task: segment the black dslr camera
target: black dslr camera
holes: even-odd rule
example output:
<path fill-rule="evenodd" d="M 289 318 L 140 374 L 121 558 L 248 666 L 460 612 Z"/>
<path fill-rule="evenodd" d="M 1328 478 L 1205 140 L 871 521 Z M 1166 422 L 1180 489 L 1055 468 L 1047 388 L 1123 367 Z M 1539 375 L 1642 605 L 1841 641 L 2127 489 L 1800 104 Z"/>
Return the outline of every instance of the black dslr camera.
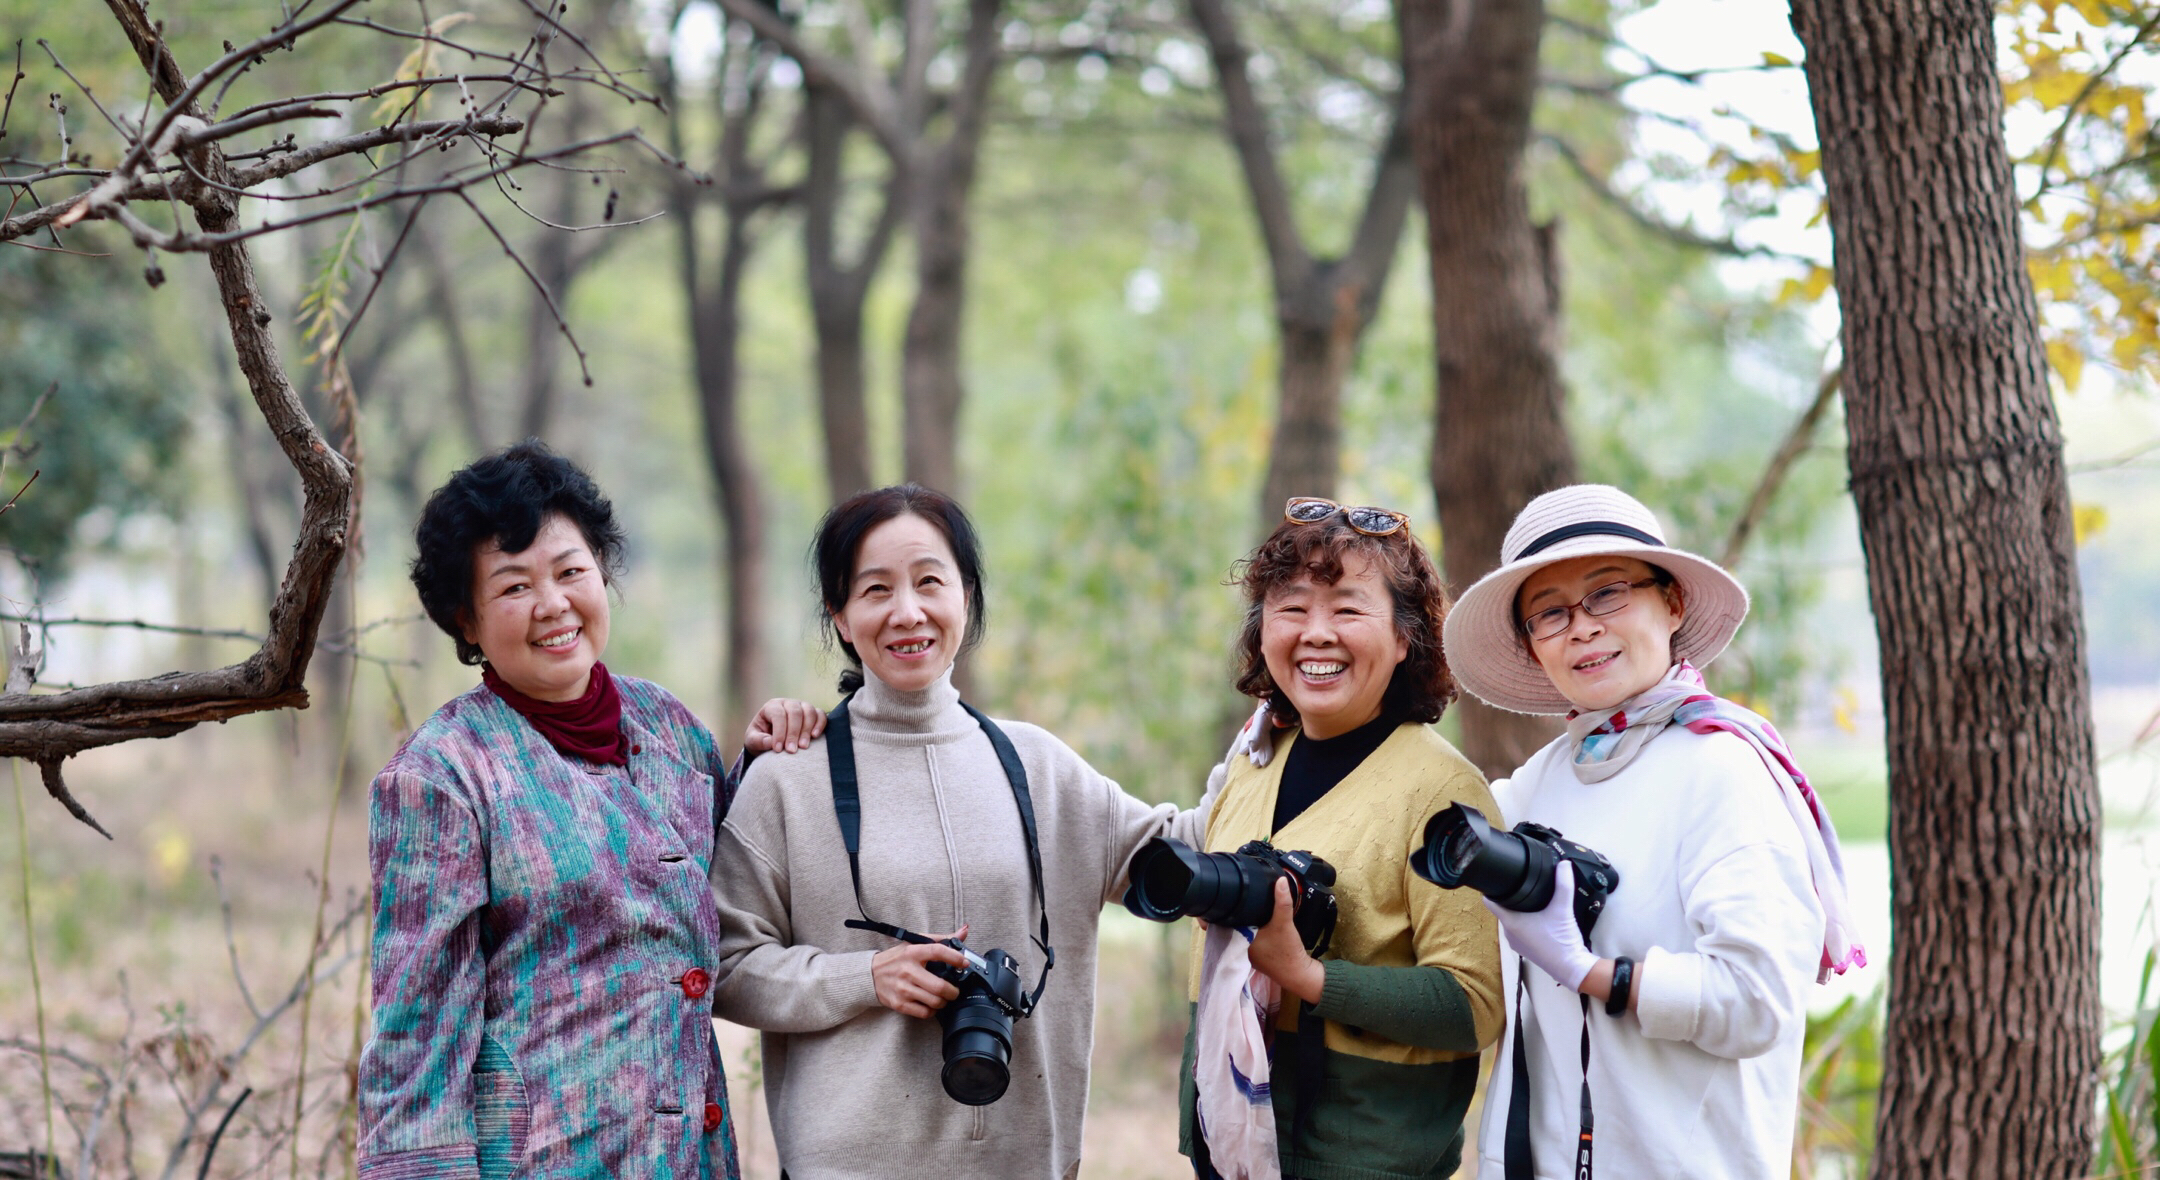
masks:
<path fill-rule="evenodd" d="M 1422 846 L 1411 853 L 1410 866 L 1419 877 L 1446 888 L 1472 887 L 1501 907 L 1520 912 L 1540 911 L 1551 902 L 1556 866 L 1562 859 L 1573 863 L 1575 880 L 1574 915 L 1586 942 L 1608 896 L 1620 884 L 1618 872 L 1602 854 L 1562 837 L 1556 830 L 1530 822 L 1519 823 L 1511 832 L 1495 832 L 1478 809 L 1455 803 L 1430 818 Z"/>
<path fill-rule="evenodd" d="M 896 927 L 866 921 L 848 920 L 847 926 L 875 931 L 911 944 L 948 946 L 960 952 L 967 962 L 959 967 L 935 961 L 924 964 L 928 972 L 956 986 L 960 994 L 937 1011 L 937 1017 L 944 1031 L 941 1081 L 948 1096 L 966 1105 L 979 1106 L 996 1102 L 1009 1087 L 1013 1021 L 1031 1015 L 1036 997 L 1025 991 L 1015 958 L 1000 948 L 979 955 L 957 939 L 933 939 Z"/>
<path fill-rule="evenodd" d="M 946 1093 L 957 1101 L 975 1107 L 998 1101 L 1009 1085 L 1013 1022 L 1031 1014 L 1034 1002 L 1021 981 L 1017 961 L 1002 948 L 979 955 L 957 939 L 932 940 L 911 934 L 905 941 L 941 944 L 960 951 L 967 961 L 961 968 L 937 961 L 924 964 L 930 973 L 954 985 L 960 994 L 938 1011 L 938 1020 L 944 1031 L 941 1080 Z"/>
<path fill-rule="evenodd" d="M 1337 905 L 1332 889 L 1336 876 L 1333 866 L 1309 852 L 1278 849 L 1263 839 L 1248 842 L 1235 853 L 1202 853 L 1181 842 L 1157 836 L 1142 847 L 1129 864 L 1129 886 L 1122 902 L 1131 913 L 1151 921 L 1170 922 L 1187 915 L 1211 922 L 1258 928 L 1274 916 L 1274 881 L 1279 877 L 1289 878 L 1296 927 L 1308 952 L 1316 956 L 1325 953 L 1336 923 Z"/>

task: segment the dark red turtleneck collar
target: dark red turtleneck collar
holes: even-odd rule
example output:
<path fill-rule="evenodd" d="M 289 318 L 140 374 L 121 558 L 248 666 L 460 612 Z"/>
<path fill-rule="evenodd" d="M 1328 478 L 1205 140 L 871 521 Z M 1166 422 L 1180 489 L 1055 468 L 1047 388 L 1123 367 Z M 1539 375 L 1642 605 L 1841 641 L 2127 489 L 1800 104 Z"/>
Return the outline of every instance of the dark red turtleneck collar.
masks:
<path fill-rule="evenodd" d="M 513 688 L 488 665 L 483 665 L 483 683 L 530 722 L 560 753 L 596 762 L 627 766 L 630 742 L 621 725 L 622 704 L 619 692 L 603 663 L 594 662 L 585 694 L 571 701 L 553 702 L 535 699 Z"/>

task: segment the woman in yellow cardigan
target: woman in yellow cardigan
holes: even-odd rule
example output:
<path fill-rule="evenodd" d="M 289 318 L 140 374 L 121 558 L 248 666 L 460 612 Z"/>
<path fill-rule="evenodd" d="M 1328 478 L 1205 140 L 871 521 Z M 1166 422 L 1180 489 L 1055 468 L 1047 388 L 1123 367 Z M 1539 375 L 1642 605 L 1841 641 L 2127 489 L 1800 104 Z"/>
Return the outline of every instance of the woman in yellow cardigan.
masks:
<path fill-rule="evenodd" d="M 1444 891 L 1413 876 L 1408 859 L 1429 816 L 1457 801 L 1497 814 L 1481 774 L 1431 727 L 1456 693 L 1440 644 L 1448 598 L 1435 567 L 1400 513 L 1300 497 L 1289 502 L 1284 522 L 1241 564 L 1248 611 L 1237 646 L 1238 689 L 1265 702 L 1232 751 L 1207 830 L 1207 851 L 1229 852 L 1256 838 L 1317 855 L 1334 866 L 1338 919 L 1329 946 L 1315 959 L 1293 924 L 1290 886 L 1278 881 L 1275 916 L 1255 931 L 1207 931 L 1197 941 L 1191 992 L 1196 1012 L 1183 1067 L 1180 1146 L 1201 1177 L 1446 1177 L 1462 1156 L 1464 1117 L 1475 1087 L 1479 1050 L 1499 1035 L 1502 1007 L 1496 924 L 1470 891 Z M 1240 1024 L 1253 1034 L 1240 1050 Z M 1255 1017 L 1273 1001 L 1272 1020 Z"/>

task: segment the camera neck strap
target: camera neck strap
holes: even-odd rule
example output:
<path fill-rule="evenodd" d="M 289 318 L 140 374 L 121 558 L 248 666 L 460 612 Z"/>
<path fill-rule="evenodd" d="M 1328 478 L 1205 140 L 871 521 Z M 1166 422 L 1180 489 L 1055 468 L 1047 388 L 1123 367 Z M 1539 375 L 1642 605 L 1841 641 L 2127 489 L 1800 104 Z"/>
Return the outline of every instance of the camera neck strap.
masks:
<path fill-rule="evenodd" d="M 850 865 L 851 880 L 861 919 L 845 921 L 845 927 L 868 930 L 909 943 L 928 943 L 933 939 L 870 918 L 864 906 L 859 865 L 861 806 L 848 709 L 852 695 L 830 711 L 826 741 L 835 811 Z M 1051 944 L 1037 826 L 1025 769 L 1011 740 L 991 719 L 964 701 L 960 706 L 977 722 L 989 740 L 1011 788 L 1021 823 L 1035 900 L 1040 917 L 1040 935 L 1033 940 L 1044 956 L 1044 967 L 1027 1005 L 1031 1010 L 1045 988 L 1056 957 Z"/>
<path fill-rule="evenodd" d="M 1519 959 L 1511 1061 L 1511 1084 L 1504 1139 L 1504 1180 L 1534 1180 L 1530 1118 L 1531 1088 L 1524 1034 L 1523 1008 L 1528 996 L 1528 961 Z M 1582 1080 L 1580 1096 L 1580 1130 L 1572 1177 L 1576 1180 L 1592 1180 L 1594 1120 L 1588 1074 L 1591 1055 L 1590 1031 L 1590 996 L 1579 993 L 1582 1010 L 1580 1049 Z"/>

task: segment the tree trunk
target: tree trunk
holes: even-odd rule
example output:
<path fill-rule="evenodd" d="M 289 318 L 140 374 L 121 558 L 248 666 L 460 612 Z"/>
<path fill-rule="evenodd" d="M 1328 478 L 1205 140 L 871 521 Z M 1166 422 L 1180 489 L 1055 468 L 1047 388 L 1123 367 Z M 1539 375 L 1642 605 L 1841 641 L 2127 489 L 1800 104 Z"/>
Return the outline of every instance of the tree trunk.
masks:
<path fill-rule="evenodd" d="M 1576 479 L 1558 359 L 1559 289 L 1552 227 L 1532 224 L 1523 164 L 1538 76 L 1538 51 L 1544 16 L 1541 0 L 1470 0 L 1466 16 L 1433 2 L 1404 5 L 1404 41 L 1411 135 L 1428 221 L 1437 380 L 1432 479 L 1442 527 L 1442 566 L 1458 593 L 1497 565 L 1504 536 L 1515 516 L 1531 498 Z M 1551 721 L 1498 710 L 1468 697 L 1461 702 L 1465 754 L 1489 776 L 1507 775 L 1559 731 Z"/>
<path fill-rule="evenodd" d="M 950 101 L 950 128 L 943 142 L 918 141 L 905 179 L 910 196 L 910 218 L 916 253 L 917 292 L 906 329 L 902 368 L 904 473 L 911 480 L 956 496 L 961 495 L 957 461 L 958 420 L 965 392 L 961 372 L 961 335 L 969 246 L 969 203 L 987 117 L 989 90 L 999 56 L 998 21 L 1001 0 L 971 0 L 962 83 Z"/>
<path fill-rule="evenodd" d="M 765 651 L 758 625 L 763 618 L 763 513 L 756 473 L 743 443 L 739 418 L 740 291 L 751 244 L 745 224 L 747 213 L 735 212 L 728 215 L 716 289 L 700 298 L 693 315 L 700 400 L 707 453 L 724 531 L 727 639 L 720 726 L 723 742 L 732 742 L 747 724 L 752 702 L 760 701 L 767 681 Z"/>
<path fill-rule="evenodd" d="M 1320 307 L 1285 308 L 1278 313 L 1280 359 L 1278 411 L 1260 503 L 1261 521 L 1270 529 L 1279 521 L 1286 499 L 1300 494 L 1334 498 L 1340 469 L 1341 393 L 1366 321 L 1357 313 L 1358 292 L 1327 277 L 1309 284 L 1311 298 L 1298 303 L 1320 303 Z"/>
<path fill-rule="evenodd" d="M 1340 469 L 1341 397 L 1360 340 L 1376 314 L 1406 219 L 1415 180 L 1401 117 L 1374 162 L 1374 173 L 1352 242 L 1339 259 L 1316 259 L 1298 228 L 1289 192 L 1270 143 L 1267 114 L 1255 93 L 1248 74 L 1248 56 L 1230 7 L 1221 0 L 1188 0 L 1195 27 L 1207 43 L 1223 101 L 1225 132 L 1236 152 L 1270 265 L 1279 343 L 1278 410 L 1259 505 L 1263 533 L 1279 523 L 1285 500 L 1300 494 L 1334 498 Z"/>
<path fill-rule="evenodd" d="M 762 633 L 764 570 L 764 515 L 756 470 L 744 441 L 740 419 L 741 290 L 753 243 L 748 221 L 775 195 L 763 185 L 763 170 L 749 161 L 751 130 L 761 109 L 758 76 L 752 69 L 741 108 L 728 110 L 722 86 L 719 205 L 724 226 L 716 273 L 709 279 L 699 221 L 706 190 L 681 173 L 670 175 L 670 214 L 677 233 L 679 274 L 686 301 L 706 453 L 722 528 L 725 646 L 720 689 L 719 731 L 724 744 L 737 741 L 768 682 Z M 684 132 L 679 94 L 665 58 L 655 61 L 668 112 L 668 140 L 672 155 L 683 159 Z"/>
<path fill-rule="evenodd" d="M 896 167 L 885 189 L 877 219 L 852 265 L 839 258 L 838 227 L 845 188 L 844 146 L 855 121 L 845 99 L 826 85 L 806 82 L 807 163 L 803 188 L 805 265 L 816 334 L 816 362 L 829 498 L 833 505 L 873 485 L 865 395 L 865 348 L 863 338 L 863 311 L 869 287 L 885 258 L 905 202 L 902 170 Z"/>
<path fill-rule="evenodd" d="M 2100 819 L 2078 578 L 2062 447 L 2019 230 L 1990 5 L 1976 0 L 1797 0 L 1793 7 L 1822 148 L 1843 327 L 1849 465 L 1880 645 L 1890 775 L 1893 955 L 1873 1176 L 1913 1177 L 2081 1177 L 2091 1169 L 2101 1016 L 2097 982 Z"/>

